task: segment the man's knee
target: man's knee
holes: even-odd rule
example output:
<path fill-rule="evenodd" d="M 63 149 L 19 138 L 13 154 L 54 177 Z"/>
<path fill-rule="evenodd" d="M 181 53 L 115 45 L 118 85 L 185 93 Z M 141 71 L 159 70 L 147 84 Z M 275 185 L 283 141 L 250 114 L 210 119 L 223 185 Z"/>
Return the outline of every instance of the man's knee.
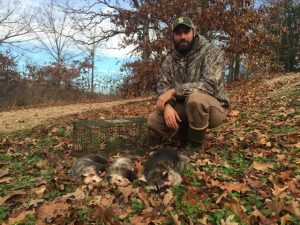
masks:
<path fill-rule="evenodd" d="M 209 95 L 202 93 L 192 93 L 188 98 L 187 102 L 187 106 L 192 108 L 196 108 L 197 107 L 202 106 L 206 108 L 210 106 L 210 105 L 214 105 L 219 102 L 213 97 Z"/>
<path fill-rule="evenodd" d="M 195 128 L 199 128 L 206 127 L 213 128 L 217 126 L 224 120 L 225 116 L 225 111 L 218 101 L 218 100 L 211 96 L 207 95 L 203 93 L 192 93 L 189 97 L 186 104 L 187 114 L 189 118 L 190 124 L 191 125 L 197 127 Z"/>

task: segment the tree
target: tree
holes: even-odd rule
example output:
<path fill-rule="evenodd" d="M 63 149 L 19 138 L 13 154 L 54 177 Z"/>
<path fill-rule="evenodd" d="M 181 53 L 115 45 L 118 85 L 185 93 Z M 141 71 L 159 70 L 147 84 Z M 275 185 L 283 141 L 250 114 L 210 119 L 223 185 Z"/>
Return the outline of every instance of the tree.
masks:
<path fill-rule="evenodd" d="M 82 13 L 91 20 L 91 18 L 100 17 L 102 22 L 108 20 L 114 25 L 109 29 L 103 29 L 101 37 L 97 40 L 105 40 L 115 35 L 123 34 L 122 48 L 131 45 L 135 47 L 131 53 L 137 60 L 127 62 L 121 70 L 131 72 L 131 77 L 127 79 L 124 85 L 127 83 L 135 95 L 141 94 L 141 90 L 151 90 L 155 89 L 156 79 L 163 61 L 166 55 L 172 48 L 172 37 L 171 24 L 176 17 L 183 15 L 191 17 L 197 27 L 197 31 L 206 36 L 210 41 L 214 41 L 224 48 L 230 67 L 230 80 L 242 79 L 240 66 L 242 62 L 242 57 L 247 63 L 248 67 L 265 68 L 268 63 L 266 60 L 256 60 L 254 59 L 268 58 L 264 55 L 272 54 L 265 45 L 270 38 L 265 31 L 264 27 L 268 21 L 264 21 L 263 12 L 254 7 L 254 0 L 246 0 L 242 1 L 238 0 L 193 0 L 189 1 L 177 0 L 159 0 L 155 1 L 145 0 L 132 0 L 120 5 L 118 1 L 100 0 L 90 0 L 88 4 L 77 10 L 78 13 Z"/>
<path fill-rule="evenodd" d="M 43 50 L 46 51 L 53 60 L 58 69 L 63 67 L 67 60 L 69 60 L 74 57 L 74 54 L 70 54 L 70 49 L 73 39 L 71 38 L 74 34 L 73 21 L 67 13 L 60 10 L 59 9 L 54 0 L 51 0 L 49 4 L 44 3 L 36 17 L 36 21 L 38 25 L 38 29 L 34 30 L 34 34 L 40 45 L 39 47 Z M 62 78 L 62 71 L 58 72 L 52 74 L 56 77 L 52 77 L 53 85 L 58 87 Z"/>
<path fill-rule="evenodd" d="M 272 44 L 272 45 L 276 53 L 277 53 L 275 59 L 284 71 L 294 71 L 299 70 L 299 64 L 300 44 L 299 40 L 300 32 L 300 0 L 274 0 L 270 1 L 266 1 L 266 5 L 270 10 L 268 15 L 275 25 L 268 31 L 279 37 Z"/>
<path fill-rule="evenodd" d="M 18 43 L 23 42 L 30 40 L 30 37 L 25 35 L 30 34 L 31 30 L 32 16 L 28 13 L 28 9 L 21 10 L 19 1 L 5 1 L 5 2 L 0 0 L 0 28 L 1 32 L 0 33 L 0 46 L 9 45 L 16 46 Z"/>
<path fill-rule="evenodd" d="M 101 44 L 101 42 L 100 41 L 96 41 L 101 35 L 101 28 L 99 25 L 101 22 L 98 17 L 97 17 L 93 19 L 87 23 L 82 14 L 73 13 L 74 25 L 74 30 L 76 31 L 72 37 L 75 42 L 76 45 L 81 49 L 83 53 L 86 57 L 86 62 L 90 65 L 89 67 L 91 71 L 91 76 L 89 80 L 90 93 L 94 93 L 95 69 L 95 58 L 97 51 L 97 50 Z M 70 10 L 70 7 L 67 7 L 67 11 Z"/>

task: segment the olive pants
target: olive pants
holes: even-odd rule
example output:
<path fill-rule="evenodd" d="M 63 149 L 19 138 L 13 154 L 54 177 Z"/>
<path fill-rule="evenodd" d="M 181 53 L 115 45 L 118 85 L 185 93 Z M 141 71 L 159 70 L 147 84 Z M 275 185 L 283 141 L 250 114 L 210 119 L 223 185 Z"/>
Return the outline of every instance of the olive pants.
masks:
<path fill-rule="evenodd" d="M 211 96 L 201 93 L 193 93 L 186 98 L 185 102 L 181 104 L 177 103 L 174 108 L 178 114 L 182 122 L 179 122 L 179 129 L 175 130 L 168 127 L 165 122 L 164 115 L 163 111 L 157 110 L 150 114 L 147 122 L 147 126 L 151 134 L 153 135 L 153 132 L 165 138 L 169 138 L 174 136 L 180 140 L 188 140 L 196 142 L 203 142 L 202 138 L 203 139 L 206 128 L 212 128 L 216 127 L 221 124 L 224 119 L 226 114 L 225 110 L 215 98 Z"/>

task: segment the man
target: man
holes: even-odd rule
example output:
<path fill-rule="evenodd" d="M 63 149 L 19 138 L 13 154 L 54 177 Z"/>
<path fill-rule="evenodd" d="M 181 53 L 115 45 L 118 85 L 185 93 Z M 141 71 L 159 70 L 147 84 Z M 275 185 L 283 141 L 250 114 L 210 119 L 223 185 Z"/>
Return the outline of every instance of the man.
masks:
<path fill-rule="evenodd" d="M 187 143 L 186 150 L 193 152 L 199 150 L 203 144 L 206 129 L 216 127 L 225 119 L 225 110 L 229 105 L 229 100 L 224 88 L 224 71 L 225 65 L 223 57 L 223 53 L 220 48 L 213 44 L 208 42 L 204 37 L 196 33 L 193 23 L 188 17 L 179 17 L 174 22 L 172 27 L 173 33 L 173 40 L 175 49 L 172 55 L 167 56 L 163 64 L 157 87 L 158 94 L 160 95 L 156 103 L 156 111 L 151 114 L 148 119 L 147 125 L 151 135 L 156 134 L 166 138 L 174 137 Z"/>

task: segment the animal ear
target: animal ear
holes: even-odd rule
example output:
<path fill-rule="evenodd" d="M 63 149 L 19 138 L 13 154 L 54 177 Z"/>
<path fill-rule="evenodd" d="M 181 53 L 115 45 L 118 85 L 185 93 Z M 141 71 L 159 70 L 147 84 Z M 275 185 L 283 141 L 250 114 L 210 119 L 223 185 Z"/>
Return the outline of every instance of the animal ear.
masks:
<path fill-rule="evenodd" d="M 167 179 L 169 175 L 168 171 L 164 171 L 162 174 L 162 178 L 165 179 Z"/>

